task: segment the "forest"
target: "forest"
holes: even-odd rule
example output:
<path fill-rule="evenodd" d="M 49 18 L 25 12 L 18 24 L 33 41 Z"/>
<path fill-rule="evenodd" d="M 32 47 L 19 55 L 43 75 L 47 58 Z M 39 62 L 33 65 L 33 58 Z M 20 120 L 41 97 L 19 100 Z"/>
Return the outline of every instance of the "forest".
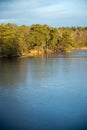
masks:
<path fill-rule="evenodd" d="M 42 52 L 45 54 L 50 52 L 57 53 L 63 53 L 71 51 L 73 49 L 77 49 L 86 48 L 87 46 L 87 27 L 79 27 L 81 26 L 75 27 L 51 27 L 47 25 L 34 24 L 30 26 L 26 26 L 26 25 L 19 26 L 15 24 L 11 23 L 6 23 L 8 24 L 0 24 L 0 57 L 18 56 L 25 56 L 31 53 L 33 51 L 31 50 L 36 50 L 38 52 Z"/>

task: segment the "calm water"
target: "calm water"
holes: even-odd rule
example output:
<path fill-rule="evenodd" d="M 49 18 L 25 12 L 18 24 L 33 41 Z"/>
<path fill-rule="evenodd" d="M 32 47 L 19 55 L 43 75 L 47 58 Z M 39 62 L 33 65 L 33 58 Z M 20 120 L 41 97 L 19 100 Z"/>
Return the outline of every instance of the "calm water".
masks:
<path fill-rule="evenodd" d="M 87 51 L 74 51 L 73 53 L 67 54 L 50 56 L 47 58 L 34 58 L 14 59 L 0 59 L 0 130 L 87 130 Z"/>

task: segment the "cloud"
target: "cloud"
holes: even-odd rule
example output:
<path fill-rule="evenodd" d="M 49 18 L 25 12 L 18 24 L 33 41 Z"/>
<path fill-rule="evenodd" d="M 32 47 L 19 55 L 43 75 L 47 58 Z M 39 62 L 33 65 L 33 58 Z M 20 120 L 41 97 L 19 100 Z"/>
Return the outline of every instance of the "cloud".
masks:
<path fill-rule="evenodd" d="M 87 17 L 87 7 L 86 9 L 87 1 L 85 0 L 72 0 L 74 1 L 68 0 L 54 0 L 56 1 L 50 0 L 1 0 L 0 3 L 0 23 L 4 22 L 4 23 L 8 22 L 12 22 L 12 21 L 17 23 L 18 24 L 29 24 L 29 25 L 34 23 L 47 24 L 54 26 L 54 25 L 57 26 L 58 24 L 63 26 L 72 25 L 74 24 L 74 26 L 76 21 L 76 26 L 78 23 L 82 25 L 87 25 L 85 24 L 87 20 L 86 15 Z"/>

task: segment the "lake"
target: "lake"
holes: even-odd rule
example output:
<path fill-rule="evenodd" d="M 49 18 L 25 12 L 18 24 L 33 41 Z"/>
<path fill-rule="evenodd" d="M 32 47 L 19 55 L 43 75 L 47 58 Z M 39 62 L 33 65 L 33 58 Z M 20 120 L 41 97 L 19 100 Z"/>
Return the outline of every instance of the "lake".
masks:
<path fill-rule="evenodd" d="M 77 50 L 67 54 L 51 55 L 46 57 L 26 58 L 20 59 L 22 58 L 14 59 L 0 59 L 0 130 L 87 130 L 87 51 L 85 50 Z"/>

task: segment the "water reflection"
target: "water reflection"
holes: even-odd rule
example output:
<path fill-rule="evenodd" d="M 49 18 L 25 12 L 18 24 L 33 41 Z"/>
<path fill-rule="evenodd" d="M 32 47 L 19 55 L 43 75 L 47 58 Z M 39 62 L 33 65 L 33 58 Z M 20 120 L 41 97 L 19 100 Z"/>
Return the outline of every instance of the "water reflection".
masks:
<path fill-rule="evenodd" d="M 50 56 L 47 58 L 38 58 L 12 59 L 0 59 L 0 130 L 87 130 L 87 124 L 86 126 L 87 118 L 87 70 L 87 58 L 83 57 L 84 58 L 81 57 L 77 58 L 77 56 L 87 56 L 87 51 L 83 52 L 75 51 L 76 55 L 76 58 L 74 52 L 69 53 L 67 58 L 66 55 L 67 54 L 63 54 L 61 58 L 59 54 L 59 58 L 54 55 Z M 74 55 L 74 57 L 71 56 Z"/>
<path fill-rule="evenodd" d="M 54 54 L 48 55 L 48 58 L 87 58 L 87 50 L 74 50 L 69 53 L 59 54 Z"/>
<path fill-rule="evenodd" d="M 27 60 L 25 59 L 0 59 L 0 86 L 3 87 L 7 87 L 5 88 L 11 87 L 11 88 L 15 86 L 17 86 L 18 82 L 19 84 L 22 83 L 26 82 L 27 67 Z"/>

